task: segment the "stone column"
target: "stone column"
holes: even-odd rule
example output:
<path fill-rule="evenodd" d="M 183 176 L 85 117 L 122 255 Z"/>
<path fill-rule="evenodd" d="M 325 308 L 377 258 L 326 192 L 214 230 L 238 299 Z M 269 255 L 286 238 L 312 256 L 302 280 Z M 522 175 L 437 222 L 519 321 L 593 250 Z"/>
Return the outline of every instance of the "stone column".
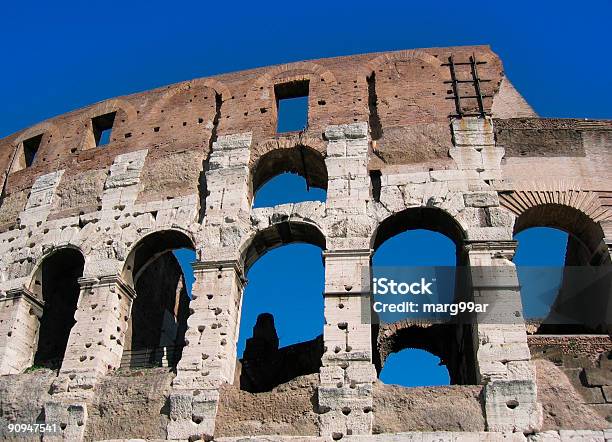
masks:
<path fill-rule="evenodd" d="M 474 302 L 488 305 L 487 314 L 476 316 L 473 328 L 474 332 L 473 337 L 478 381 L 484 385 L 484 396 L 487 427 L 488 431 L 508 431 L 531 432 L 538 430 L 542 422 L 542 413 L 541 406 L 537 401 L 537 392 L 534 367 L 531 360 L 523 314 L 519 281 L 515 265 L 511 260 L 517 243 L 513 241 L 483 241 L 467 243 L 465 250 L 470 271 Z"/>
<path fill-rule="evenodd" d="M 177 368 L 177 375 L 173 382 L 173 390 L 170 400 L 170 421 L 168 425 L 168 439 L 184 439 L 197 435 L 213 435 L 219 396 L 219 388 L 224 383 L 232 383 L 234 379 L 237 357 L 236 351 L 240 319 L 242 294 L 244 285 L 241 268 L 237 261 L 208 261 L 194 263 L 195 281 L 192 290 L 193 298 L 190 305 L 191 315 L 188 320 L 188 328 L 186 334 L 186 345 Z"/>
<path fill-rule="evenodd" d="M 127 328 L 133 300 L 136 295 L 134 289 L 123 281 L 118 275 L 110 275 L 97 278 L 80 278 L 81 292 L 79 298 L 75 315 L 76 322 L 71 331 L 60 373 L 78 374 L 70 385 L 70 390 L 79 387 L 88 389 L 92 386 L 88 382 L 93 377 L 106 374 L 108 370 L 115 369 L 120 366 L 124 342 L 124 338 Z M 83 386 L 76 383 L 74 381 L 84 382 Z"/>
<path fill-rule="evenodd" d="M 7 290 L 5 295 L 0 298 L 0 375 L 20 373 L 31 365 L 34 357 L 40 324 L 39 321 L 42 316 L 44 303 L 28 290 L 24 288 Z"/>
<path fill-rule="evenodd" d="M 19 215 L 20 222 L 22 226 L 34 226 L 46 221 L 52 207 L 56 191 L 65 170 L 60 170 L 39 176 L 33 184 L 25 209 Z"/>
<path fill-rule="evenodd" d="M 134 290 L 117 275 L 111 275 L 98 278 L 80 278 L 81 291 L 75 315 L 76 323 L 71 330 L 59 375 L 52 387 L 53 399 L 45 403 L 45 424 L 55 424 L 62 431 L 46 434 L 43 440 L 83 440 L 87 418 L 87 405 L 93 398 L 95 386 L 108 371 L 119 367 L 123 351 L 123 341 L 127 327 L 132 304 L 135 294 Z"/>
<path fill-rule="evenodd" d="M 214 142 L 206 173 L 206 181 L 208 193 L 201 241 L 196 245 L 200 250 L 201 261 L 193 264 L 195 277 L 185 338 L 186 342 L 173 384 L 170 399 L 170 421 L 167 428 L 169 439 L 187 439 L 193 436 L 213 436 L 219 397 L 219 388 L 224 382 L 233 383 L 237 357 L 236 351 L 244 277 L 238 249 L 244 233 L 250 225 L 250 173 L 249 168 L 251 133 L 222 136 Z"/>
<path fill-rule="evenodd" d="M 371 250 L 342 250 L 325 252 L 325 293 L 324 353 L 320 373 L 320 385 L 318 391 L 320 431 L 322 436 L 331 436 L 336 439 L 346 435 L 371 434 L 373 418 L 372 384 L 376 379 L 376 372 L 372 360 L 372 340 L 370 314 L 370 264 Z"/>
<path fill-rule="evenodd" d="M 367 122 L 327 127 L 325 134 L 328 141 L 326 164 L 329 178 L 326 207 L 326 216 L 330 221 L 327 238 L 327 250 L 324 254 L 325 264 L 325 307 L 324 348 L 318 393 L 320 435 L 337 439 L 346 435 L 371 434 L 373 418 L 372 385 L 376 378 L 376 372 L 372 360 L 372 337 L 370 319 L 370 267 L 371 251 L 369 247 L 370 236 L 373 228 L 368 213 L 368 202 L 371 198 L 370 181 L 367 165 L 369 142 Z"/>
<path fill-rule="evenodd" d="M 247 215 L 250 211 L 250 174 L 249 167 L 252 133 L 240 133 L 232 135 L 223 136 L 213 143 L 213 150 L 210 156 L 206 173 L 206 182 L 208 194 L 206 201 L 206 225 L 214 221 L 221 223 L 224 215 L 236 215 L 241 212 Z"/>

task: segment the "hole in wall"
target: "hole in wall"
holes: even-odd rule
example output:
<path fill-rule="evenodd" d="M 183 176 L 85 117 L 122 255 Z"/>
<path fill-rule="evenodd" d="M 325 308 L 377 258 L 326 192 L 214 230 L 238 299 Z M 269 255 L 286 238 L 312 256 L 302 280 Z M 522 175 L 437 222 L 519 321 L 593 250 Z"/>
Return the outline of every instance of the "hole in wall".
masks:
<path fill-rule="evenodd" d="M 277 109 L 277 133 L 305 130 L 308 124 L 308 106 L 309 84 L 309 80 L 302 80 L 285 83 L 275 85 L 274 90 Z"/>
<path fill-rule="evenodd" d="M 506 402 L 507 409 L 508 408 L 512 410 L 515 409 L 519 406 L 519 402 L 515 400 L 510 400 Z"/>
<path fill-rule="evenodd" d="M 23 141 L 23 152 L 25 164 L 26 167 L 30 167 L 33 163 L 39 148 L 42 140 L 43 134 L 41 134 Z"/>
<path fill-rule="evenodd" d="M 116 116 L 116 112 L 106 114 L 102 115 L 92 118 L 91 123 L 95 142 L 95 146 L 103 146 L 109 144 L 111 140 L 111 136 L 115 118 Z"/>

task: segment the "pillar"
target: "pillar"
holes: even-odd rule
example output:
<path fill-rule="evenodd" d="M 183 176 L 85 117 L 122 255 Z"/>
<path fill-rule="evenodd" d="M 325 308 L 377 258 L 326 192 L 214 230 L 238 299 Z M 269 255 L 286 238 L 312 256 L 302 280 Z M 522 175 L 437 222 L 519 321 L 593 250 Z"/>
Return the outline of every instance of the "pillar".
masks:
<path fill-rule="evenodd" d="M 171 400 L 170 421 L 168 425 L 168 438 L 173 439 L 183 439 L 197 435 L 213 435 L 219 396 L 219 388 L 224 383 L 233 383 L 237 358 L 237 345 L 240 317 L 241 300 L 244 284 L 241 268 L 236 261 L 209 261 L 194 263 L 195 281 L 192 290 L 193 297 L 190 306 L 191 313 L 185 338 L 186 342 L 173 385 Z"/>
<path fill-rule="evenodd" d="M 477 370 L 477 380 L 484 385 L 484 405 L 488 431 L 534 432 L 540 428 L 542 421 L 542 411 L 537 399 L 535 372 L 527 342 L 527 335 L 524 321 L 517 269 L 511 260 L 517 244 L 513 241 L 485 241 L 468 243 L 465 248 L 471 281 L 474 301 L 479 304 L 488 304 L 487 314 L 477 314 L 473 327 L 473 337 Z"/>
<path fill-rule="evenodd" d="M 76 322 L 71 331 L 60 373 L 81 373 L 90 376 L 104 375 L 110 370 L 119 368 L 123 351 L 124 338 L 127 328 L 133 300 L 136 295 L 134 289 L 126 283 L 118 275 L 110 275 L 97 278 L 80 278 L 81 291 L 75 315 Z M 70 384 L 71 389 L 78 385 Z M 83 387 L 90 388 L 86 383 Z"/>
<path fill-rule="evenodd" d="M 372 339 L 370 313 L 370 264 L 371 250 L 365 250 L 342 250 L 325 252 L 325 300 L 324 351 L 320 376 L 320 385 L 318 391 L 320 431 L 322 436 L 337 438 L 347 435 L 372 434 L 373 408 L 372 387 L 377 375 L 372 360 Z"/>
<path fill-rule="evenodd" d="M 213 149 L 206 172 L 207 196 L 202 240 L 197 245 L 202 260 L 193 264 L 195 277 L 185 338 L 186 342 L 173 384 L 170 399 L 170 420 L 167 427 L 168 439 L 188 439 L 194 436 L 213 436 L 219 397 L 219 389 L 222 383 L 233 383 L 237 357 L 236 352 L 244 278 L 238 250 L 244 232 L 250 227 L 250 173 L 249 168 L 251 133 L 220 136 L 213 144 Z"/>
<path fill-rule="evenodd" d="M 80 278 L 81 291 L 75 315 L 76 322 L 71 331 L 59 375 L 52 385 L 52 399 L 44 404 L 46 424 L 55 424 L 61 431 L 44 435 L 44 440 L 82 440 L 87 422 L 87 405 L 93 398 L 95 386 L 109 370 L 117 369 L 120 365 L 123 351 L 123 342 L 135 293 L 132 287 L 128 286 L 117 274 L 95 278 Z"/>
<path fill-rule="evenodd" d="M 0 297 L 0 375 L 21 373 L 32 364 L 35 353 L 40 323 L 39 321 L 42 316 L 44 303 L 26 288 L 23 287 L 7 291 L 4 297 Z"/>
<path fill-rule="evenodd" d="M 372 337 L 370 315 L 370 267 L 371 251 L 369 245 L 373 222 L 368 214 L 368 202 L 371 197 L 370 180 L 367 168 L 369 143 L 369 135 L 367 122 L 327 127 L 325 134 L 328 141 L 326 164 L 329 178 L 326 207 L 326 215 L 330 221 L 327 240 L 327 250 L 324 254 L 325 266 L 325 301 L 324 350 L 318 392 L 320 435 L 336 439 L 348 435 L 367 435 L 372 433 L 373 413 L 372 383 L 376 380 L 376 371 L 372 361 Z"/>

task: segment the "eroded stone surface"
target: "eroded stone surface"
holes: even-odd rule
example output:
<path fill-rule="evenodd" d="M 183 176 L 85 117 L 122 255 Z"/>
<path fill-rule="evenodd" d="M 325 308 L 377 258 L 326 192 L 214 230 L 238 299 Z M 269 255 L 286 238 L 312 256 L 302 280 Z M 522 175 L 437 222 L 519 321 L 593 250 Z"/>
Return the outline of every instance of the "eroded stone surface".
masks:
<path fill-rule="evenodd" d="M 505 78 L 499 58 L 486 46 L 401 51 L 303 62 L 189 81 L 151 91 L 109 100 L 53 119 L 0 140 L 0 165 L 5 171 L 0 212 L 0 375 L 33 377 L 33 385 L 51 383 L 38 399 L 25 395 L 40 420 L 62 424 L 62 432 L 44 439 L 118 438 L 130 419 L 143 420 L 132 428 L 135 436 L 182 440 L 219 435 L 257 435 L 277 441 L 262 422 L 269 422 L 278 434 L 312 434 L 312 440 L 526 440 L 562 440 L 604 437 L 603 432 L 573 433 L 564 430 L 598 430 L 604 427 L 568 428 L 540 405 L 554 403 L 555 389 L 541 389 L 530 351 L 513 254 L 515 232 L 538 225 L 556 226 L 574 234 L 568 244 L 567 264 L 609 265 L 612 233 L 610 182 L 611 122 L 539 119 Z M 478 321 L 469 331 L 447 335 L 461 351 L 452 354 L 455 379 L 474 386 L 439 391 L 429 417 L 419 392 L 376 387 L 381 354 L 367 320 L 371 253 L 386 239 L 409 228 L 438 230 L 456 242 L 460 265 L 470 266 L 474 286 L 470 298 L 499 306 L 490 316 L 500 321 Z M 292 242 L 307 242 L 321 247 L 325 264 L 325 320 L 319 374 L 253 396 L 229 386 L 239 374 L 236 351 L 246 271 L 267 250 Z M 131 314 L 144 284 L 137 279 L 163 267 L 149 263 L 173 249 L 187 247 L 196 250 L 195 281 L 184 331 L 184 345 L 175 376 L 154 378 L 155 392 L 124 378 L 117 381 L 121 393 L 150 396 L 148 413 L 137 413 L 100 393 L 111 384 L 130 340 Z M 76 312 L 58 377 L 22 373 L 34 362 L 45 301 L 40 285 L 41 262 L 66 247 L 79 251 L 85 260 Z M 310 185 L 327 188 L 326 202 L 305 202 L 253 209 L 253 193 L 268 179 L 284 171 L 302 174 Z M 450 72 L 446 63 L 452 55 L 456 61 L 477 57 L 485 96 L 482 110 L 475 99 L 462 100 L 467 112 L 482 116 L 461 116 L 448 96 Z M 277 134 L 276 86 L 291 88 L 308 81 L 308 127 L 300 133 Z M 595 348 L 600 365 L 567 368 L 584 371 L 587 386 L 573 385 L 599 415 L 609 415 L 608 363 L 600 357 L 608 348 Z M 97 147 L 93 119 L 114 120 L 109 145 Z M 388 403 L 393 410 L 412 394 L 416 414 L 405 419 L 375 403 Z M 23 157 L 24 141 L 40 136 L 41 145 L 35 162 L 27 168 Z M 377 427 L 397 432 L 413 430 L 417 416 L 428 423 L 418 430 L 461 430 L 465 432 L 371 434 Z M 587 322 L 590 332 L 610 333 L 605 308 Z M 444 412 L 443 403 L 454 399 L 466 404 L 463 415 Z M 33 418 L 21 406 L 9 405 L 7 416 Z M 445 418 L 440 429 L 428 420 L 439 411 Z M 278 411 L 278 418 L 268 419 L 266 404 Z M 476 413 L 477 389 L 484 415 Z M 489 275 L 477 272 L 486 265 Z"/>

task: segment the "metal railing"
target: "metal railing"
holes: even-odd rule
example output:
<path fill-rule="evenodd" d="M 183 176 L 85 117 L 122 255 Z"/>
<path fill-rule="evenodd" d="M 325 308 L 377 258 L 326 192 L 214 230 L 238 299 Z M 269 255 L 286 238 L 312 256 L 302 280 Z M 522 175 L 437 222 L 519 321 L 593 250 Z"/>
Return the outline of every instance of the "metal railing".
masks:
<path fill-rule="evenodd" d="M 167 346 L 161 347 L 127 350 L 123 351 L 120 368 L 143 368 L 166 367 L 175 367 L 180 359 L 182 352 L 183 346 Z"/>

